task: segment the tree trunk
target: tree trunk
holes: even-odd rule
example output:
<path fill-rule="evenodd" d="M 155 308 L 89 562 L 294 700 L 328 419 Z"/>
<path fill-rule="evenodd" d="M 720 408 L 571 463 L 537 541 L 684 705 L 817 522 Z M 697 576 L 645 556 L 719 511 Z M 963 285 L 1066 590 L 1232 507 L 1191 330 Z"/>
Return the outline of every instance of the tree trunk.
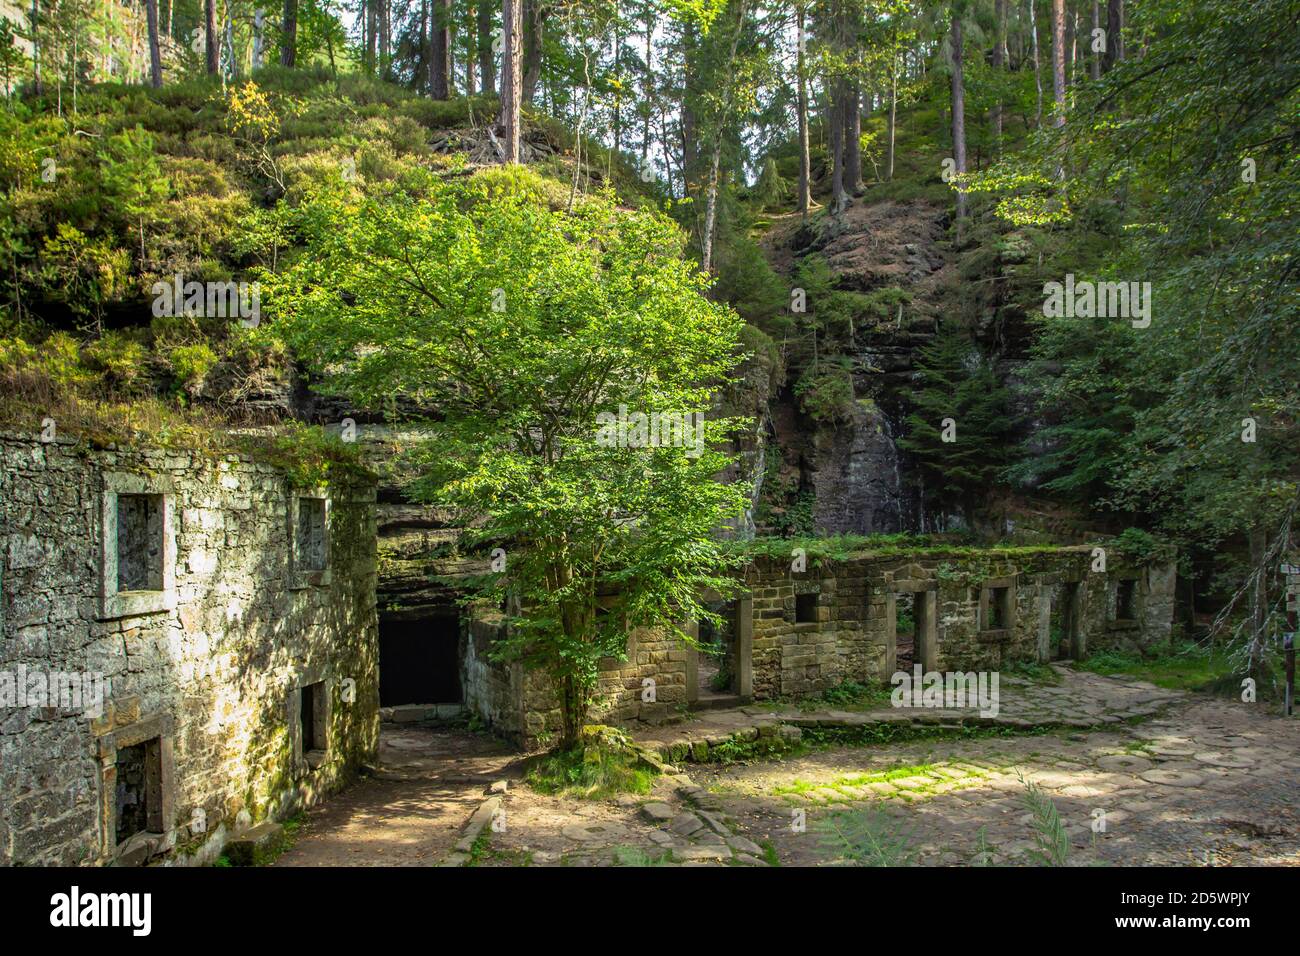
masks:
<path fill-rule="evenodd" d="M 502 0 L 503 38 L 501 89 L 501 122 L 504 138 L 504 163 L 518 163 L 520 159 L 520 106 L 521 61 L 519 0 Z"/>
<path fill-rule="evenodd" d="M 447 100 L 450 96 L 450 66 L 449 59 L 451 42 L 450 21 L 451 15 L 450 0 L 433 0 L 431 8 L 430 27 L 430 56 L 431 60 L 430 77 L 431 97 L 437 100 Z"/>
<path fill-rule="evenodd" d="M 472 96 L 477 86 L 477 66 L 476 62 L 477 40 L 477 28 L 475 18 L 469 17 L 466 24 L 465 53 L 465 90 L 466 96 Z"/>
<path fill-rule="evenodd" d="M 481 93 L 490 95 L 496 92 L 494 53 L 493 54 L 492 7 L 489 0 L 478 0 L 477 17 L 477 35 L 480 89 Z"/>
<path fill-rule="evenodd" d="M 860 90 L 857 81 L 845 82 L 845 96 L 843 104 L 844 116 L 844 153 L 845 173 L 844 186 L 847 196 L 857 196 L 861 191 L 862 183 Z"/>
<path fill-rule="evenodd" d="M 887 168 L 886 177 L 887 181 L 892 181 L 895 163 L 896 121 L 898 80 L 897 57 L 895 53 L 891 63 L 890 90 L 890 97 L 888 117 L 887 144 Z"/>
<path fill-rule="evenodd" d="M 1124 4 L 1123 0 L 1108 0 L 1106 35 L 1106 51 L 1103 63 L 1103 72 L 1108 71 L 1117 63 L 1124 60 L 1123 32 L 1125 16 Z"/>
<path fill-rule="evenodd" d="M 255 11 L 253 33 L 252 64 L 253 70 L 260 70 L 263 65 L 264 43 L 264 11 L 260 8 Z"/>
<path fill-rule="evenodd" d="M 1008 56 L 1006 34 L 1006 0 L 995 0 L 994 6 L 996 35 L 993 49 L 991 65 L 995 73 L 1000 73 L 1007 65 Z M 995 151 L 1000 154 L 1003 129 L 1003 109 L 1000 97 L 992 109 L 992 120 Z"/>
<path fill-rule="evenodd" d="M 1064 0 L 1053 0 L 1052 43 L 1054 104 L 1056 114 L 1053 120 L 1053 126 L 1062 127 L 1065 123 L 1065 19 Z"/>
<path fill-rule="evenodd" d="M 33 85 L 35 94 L 40 97 L 44 92 L 41 69 L 41 55 L 42 49 L 40 41 L 39 19 L 40 15 L 38 0 L 32 0 L 31 9 L 31 31 L 33 46 Z"/>
<path fill-rule="evenodd" d="M 541 76 L 543 46 L 543 37 L 546 19 L 550 16 L 550 8 L 541 0 L 523 0 L 523 29 L 522 102 L 532 105 Z"/>
<path fill-rule="evenodd" d="M 208 75 L 216 75 L 219 69 L 216 21 L 215 0 L 204 0 L 206 71 Z"/>
<path fill-rule="evenodd" d="M 955 9 L 951 16 L 951 30 L 950 34 L 952 58 L 951 83 L 952 132 L 955 170 L 958 174 L 966 172 L 966 148 L 964 118 L 964 86 L 962 69 L 963 47 L 963 38 L 960 14 Z M 957 192 L 956 234 L 959 242 L 962 234 L 963 221 L 966 215 L 966 196 L 960 187 Z"/>
<path fill-rule="evenodd" d="M 811 186 L 808 99 L 805 54 L 805 13 L 801 2 L 796 10 L 797 22 L 797 100 L 799 147 L 799 162 L 797 207 L 803 222 L 807 222 L 811 204 Z"/>
<path fill-rule="evenodd" d="M 832 214 L 839 215 L 847 205 L 847 199 L 844 192 L 844 168 L 843 155 L 844 125 L 843 121 L 844 113 L 841 105 L 842 95 L 840 88 L 843 84 L 843 80 L 836 80 L 832 83 L 828 102 L 829 148 L 831 160 L 831 178 Z"/>
<path fill-rule="evenodd" d="M 162 73 L 160 49 L 157 0 L 145 0 L 150 60 L 150 83 L 153 88 L 162 88 Z"/>
<path fill-rule="evenodd" d="M 1036 102 L 1035 127 L 1041 127 L 1043 94 L 1040 63 L 1039 46 L 1035 12 L 1035 0 L 1028 0 L 1029 20 L 1032 42 L 1032 54 L 1037 98 Z"/>
<path fill-rule="evenodd" d="M 715 228 L 720 169 L 721 147 L 721 134 L 716 138 L 710 161 L 709 182 L 707 191 L 705 219 L 701 244 L 702 260 L 702 269 L 707 274 L 711 274 L 713 237 Z"/>
<path fill-rule="evenodd" d="M 1253 528 L 1247 535 L 1251 567 L 1255 578 L 1255 586 L 1251 589 L 1250 606 L 1252 618 L 1251 638 L 1249 648 L 1249 675 L 1260 682 L 1266 675 L 1265 660 L 1265 638 L 1268 613 L 1266 561 L 1268 536 L 1266 529 L 1262 527 Z"/>
<path fill-rule="evenodd" d="M 377 19 L 375 5 L 379 0 L 364 0 L 365 6 L 365 46 L 364 63 L 366 71 L 373 74 L 376 68 L 376 31 Z"/>
<path fill-rule="evenodd" d="M 653 96 L 652 38 L 654 22 L 652 17 L 646 17 L 645 48 L 643 87 L 643 93 L 645 104 L 645 110 L 643 118 L 643 133 L 641 153 L 642 171 L 648 169 L 648 157 L 651 131 L 651 115 Z"/>
<path fill-rule="evenodd" d="M 283 34 L 280 65 L 287 67 L 294 67 L 296 60 L 297 8 L 297 0 L 284 0 L 283 15 Z"/>
<path fill-rule="evenodd" d="M 1101 63 L 1103 54 L 1092 51 L 1092 45 L 1096 39 L 1096 31 L 1101 30 L 1100 18 L 1101 0 L 1092 0 L 1091 22 L 1092 32 L 1090 36 L 1089 48 L 1090 52 L 1089 61 L 1090 76 L 1092 80 L 1099 80 L 1101 73 Z"/>

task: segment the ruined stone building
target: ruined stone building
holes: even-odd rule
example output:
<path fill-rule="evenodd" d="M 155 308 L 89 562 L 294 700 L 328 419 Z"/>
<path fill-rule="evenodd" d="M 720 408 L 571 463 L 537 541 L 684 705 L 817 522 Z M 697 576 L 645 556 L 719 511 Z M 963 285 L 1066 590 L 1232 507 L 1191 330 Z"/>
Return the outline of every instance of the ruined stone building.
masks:
<path fill-rule="evenodd" d="M 378 739 L 378 663 L 376 650 L 374 485 L 362 478 L 342 479 L 325 487 L 298 487 L 282 469 L 243 458 L 166 450 L 91 449 L 82 444 L 0 433 L 0 864 L 102 864 L 215 859 L 231 835 L 263 820 L 280 819 L 342 786 L 376 756 Z"/>
<path fill-rule="evenodd" d="M 713 603 L 725 622 L 711 634 L 701 634 L 699 624 L 686 625 L 703 643 L 717 648 L 716 657 L 689 648 L 663 634 L 641 630 L 630 633 L 626 660 L 607 660 L 601 672 L 598 716 L 610 722 L 666 720 L 687 710 L 819 693 L 847 682 L 887 682 L 895 671 L 992 671 L 1013 663 L 1079 659 L 1098 649 L 1132 650 L 1169 640 L 1174 608 L 1175 567 L 1167 555 L 1135 560 L 1118 551 L 1101 554 L 1091 546 L 1019 548 L 924 548 L 911 552 L 864 553 L 839 560 L 810 561 L 805 571 L 792 571 L 789 561 L 758 560 L 747 569 L 738 596 Z M 510 736 L 529 742 L 552 737 L 560 727 L 555 696 L 541 675 L 486 661 L 489 647 L 504 623 L 497 614 L 481 614 L 470 620 L 461 650 L 466 705 Z"/>
<path fill-rule="evenodd" d="M 528 746 L 552 742 L 560 727 L 557 700 L 544 675 L 492 659 L 492 646 L 507 625 L 500 613 L 469 613 L 461 604 L 456 575 L 484 570 L 455 556 L 455 533 L 433 511 L 406 503 L 393 486 L 357 475 L 306 488 L 280 467 L 242 457 L 170 450 L 106 448 L 0 432 L 0 864 L 92 864 L 213 861 L 230 839 L 262 821 L 283 819 L 345 785 L 377 757 L 380 719 L 415 720 L 471 714 L 494 731 Z M 721 624 L 688 623 L 708 652 L 689 648 L 668 632 L 631 630 L 625 657 L 603 662 L 596 718 L 613 723 L 670 721 L 694 709 L 819 693 L 847 682 L 886 682 L 896 670 L 994 670 L 1016 662 L 1077 659 L 1096 649 L 1144 647 L 1170 638 L 1175 574 L 1168 555 L 1138 559 L 1089 547 L 893 548 L 806 562 L 758 558 L 745 569 L 736 595 L 713 596 Z"/>

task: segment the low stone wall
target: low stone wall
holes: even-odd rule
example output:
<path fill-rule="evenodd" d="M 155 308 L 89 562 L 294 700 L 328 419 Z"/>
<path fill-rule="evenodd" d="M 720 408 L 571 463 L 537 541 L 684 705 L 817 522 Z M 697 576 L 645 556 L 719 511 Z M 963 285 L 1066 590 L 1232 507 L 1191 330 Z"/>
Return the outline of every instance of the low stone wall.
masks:
<path fill-rule="evenodd" d="M 736 700 L 807 696 L 847 682 L 886 682 L 897 669 L 897 618 L 902 595 L 910 595 L 916 622 L 915 661 L 930 671 L 989 671 L 1017 663 L 1055 659 L 1054 629 L 1065 643 L 1068 656 L 1079 658 L 1099 649 L 1144 647 L 1169 638 L 1174 602 L 1175 569 L 1168 557 L 1136 562 L 1113 550 L 1101 556 L 1094 546 L 991 549 L 922 549 L 902 555 L 863 555 L 832 561 L 809 560 L 802 571 L 768 559 L 757 560 L 746 572 L 744 588 L 736 600 Z M 630 635 L 626 660 L 605 660 L 592 719 L 611 723 L 660 722 L 688 709 L 698 693 L 694 651 L 667 634 L 642 629 Z M 488 661 L 489 650 L 504 626 L 500 614 L 480 615 L 470 619 L 463 656 L 467 708 L 506 735 L 529 744 L 544 743 L 560 732 L 558 705 L 544 675 Z"/>
<path fill-rule="evenodd" d="M 489 660 L 489 650 L 506 626 L 500 613 L 481 611 L 468 617 L 462 648 L 462 680 L 466 708 L 499 733 L 527 747 L 548 744 L 562 732 L 558 695 L 546 673 Z M 687 703 L 688 662 L 692 654 L 680 640 L 658 631 L 644 628 L 630 632 L 626 659 L 607 658 L 602 662 L 598 680 L 597 701 L 590 715 L 591 721 L 620 724 L 635 720 L 660 722 L 672 714 L 684 711 Z"/>
<path fill-rule="evenodd" d="M 1173 612 L 1175 570 L 1168 559 L 1135 564 L 1114 550 L 1105 555 L 1106 571 L 1092 570 L 1099 560 L 1094 546 L 1060 548 L 990 549 L 976 552 L 928 550 L 902 556 L 866 556 L 811 565 L 802 573 L 770 560 L 756 563 L 747 580 L 753 596 L 753 696 L 760 699 L 820 692 L 845 681 L 886 681 L 895 670 L 897 603 L 901 594 L 913 594 L 917 632 L 916 660 L 929 670 L 991 670 L 1016 662 L 1051 660 L 1052 604 L 1065 605 L 1055 624 L 1071 643 L 1071 656 L 1084 656 L 1092 650 L 1146 646 L 1169 637 Z"/>
<path fill-rule="evenodd" d="M 374 487 L 359 478 L 321 488 L 294 488 L 283 471 L 248 460 L 169 450 L 94 449 L 64 440 L 45 443 L 20 435 L 0 433 L 0 698 L 8 685 L 9 701 L 0 701 L 0 863 L 17 865 L 210 861 L 233 834 L 265 819 L 283 818 L 343 785 L 377 755 L 378 723 Z M 97 675 L 103 682 L 102 708 L 87 696 L 78 706 L 19 706 L 12 696 L 17 674 Z"/>

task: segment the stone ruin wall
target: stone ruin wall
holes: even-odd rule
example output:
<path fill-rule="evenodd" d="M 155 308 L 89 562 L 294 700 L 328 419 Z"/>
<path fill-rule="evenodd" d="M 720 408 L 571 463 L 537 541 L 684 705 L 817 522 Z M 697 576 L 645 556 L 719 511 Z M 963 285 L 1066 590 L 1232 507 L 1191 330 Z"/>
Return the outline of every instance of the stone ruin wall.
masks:
<path fill-rule="evenodd" d="M 103 713 L 29 707 L 0 709 L 0 864 L 69 864 L 212 861 L 231 836 L 263 820 L 282 819 L 340 787 L 377 758 L 378 716 L 374 487 L 353 479 L 324 489 L 294 489 L 282 470 L 243 459 L 169 450 L 93 450 L 66 440 L 44 443 L 20 435 L 0 434 L 0 671 L 35 670 L 102 673 L 106 681 Z M 116 563 L 114 494 L 154 494 L 166 572 L 162 591 L 119 592 L 104 565 Z M 142 775 L 134 755 L 149 752 L 149 832 L 117 845 L 118 786 Z M 294 552 L 296 493 L 327 501 L 324 569 L 311 566 L 310 541 Z M 312 731 L 305 731 L 300 708 L 303 685 L 314 684 Z M 324 748 L 303 752 L 305 732 L 321 734 Z"/>
<path fill-rule="evenodd" d="M 1092 571 L 1093 548 L 1083 546 L 1049 549 L 990 549 L 977 552 L 920 552 L 902 557 L 864 557 L 810 566 L 806 572 L 793 574 L 787 566 L 770 562 L 757 565 L 748 577 L 753 596 L 753 696 L 757 699 L 818 693 L 846 681 L 883 682 L 893 673 L 897 594 L 931 595 L 932 650 L 923 664 L 928 669 L 943 671 L 994 670 L 1013 663 L 1050 660 L 1051 601 L 1061 601 L 1061 586 L 1077 583 L 1076 654 L 1110 648 L 1131 649 L 1169 640 L 1174 604 L 1175 567 L 1168 559 L 1135 564 L 1113 549 L 1107 554 L 1107 571 Z M 1008 628 L 987 629 L 991 587 L 1005 587 L 1013 601 Z M 1118 619 L 1116 612 L 1120 581 L 1132 581 L 1132 618 Z M 816 594 L 815 622 L 796 622 L 798 594 Z"/>
<path fill-rule="evenodd" d="M 811 564 L 806 572 L 795 573 L 785 564 L 762 559 L 751 566 L 737 608 L 750 619 L 744 638 L 750 660 L 738 662 L 743 699 L 769 699 L 816 694 L 846 682 L 887 682 L 895 670 L 896 596 L 911 592 L 917 602 L 929 602 L 931 644 L 916 653 L 926 669 L 945 671 L 996 670 L 1014 663 L 1051 660 L 1052 603 L 1064 601 L 1062 588 L 1075 584 L 1074 655 L 1110 648 L 1130 650 L 1169 640 L 1174 608 L 1175 567 L 1169 557 L 1134 562 L 1113 549 L 1106 554 L 1106 571 L 1094 571 L 1092 546 L 1050 548 L 922 550 L 903 556 L 867 556 Z M 468 620 L 464 679 L 467 709 L 508 736 L 527 745 L 543 744 L 559 732 L 559 711 L 544 675 L 488 661 L 487 653 L 502 626 L 499 615 L 479 616 Z M 631 637 L 626 661 L 605 660 L 593 720 L 622 724 L 634 720 L 657 722 L 684 714 L 693 698 L 694 652 L 675 639 L 642 630 Z M 988 628 L 992 587 L 1005 587 L 1007 627 Z M 1120 581 L 1132 581 L 1131 618 L 1120 618 L 1117 608 Z M 796 620 L 800 594 L 815 595 L 811 621 Z M 656 702 L 642 701 L 644 679 L 655 681 Z"/>
<path fill-rule="evenodd" d="M 562 728 L 558 698 L 546 674 L 527 670 L 520 664 L 494 662 L 488 657 L 491 646 L 505 628 L 501 614 L 479 612 L 468 617 L 463 638 L 462 675 L 466 709 L 500 733 L 527 746 L 545 745 L 559 738 Z M 638 628 L 630 634 L 626 659 L 604 658 L 598 680 L 598 702 L 590 714 L 591 721 L 623 725 L 634 720 L 661 722 L 687 706 L 688 663 L 693 653 L 681 641 L 652 629 Z M 645 684 L 646 679 L 653 681 L 653 701 Z"/>

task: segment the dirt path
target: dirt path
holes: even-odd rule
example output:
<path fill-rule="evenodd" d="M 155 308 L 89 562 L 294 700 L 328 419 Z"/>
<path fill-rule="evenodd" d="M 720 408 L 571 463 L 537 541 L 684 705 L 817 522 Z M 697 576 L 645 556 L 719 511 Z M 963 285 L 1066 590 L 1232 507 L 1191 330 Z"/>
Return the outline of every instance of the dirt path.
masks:
<path fill-rule="evenodd" d="M 1145 684 L 1074 672 L 1060 685 L 1012 684 L 1003 700 L 1008 710 L 1077 723 L 1029 735 L 1009 726 L 996 736 L 953 736 L 819 750 L 799 756 L 728 765 L 684 763 L 681 775 L 659 777 L 651 794 L 599 801 L 543 795 L 518 784 L 520 757 L 486 736 L 414 727 L 385 729 L 379 773 L 312 811 L 298 841 L 275 865 L 437 865 L 450 850 L 494 779 L 511 779 L 509 790 L 472 861 L 475 865 L 822 865 L 846 862 L 846 854 L 825 829 L 833 822 L 867 829 L 889 863 L 943 865 L 1033 865 L 1039 848 L 1025 785 L 1030 780 L 1049 798 L 1065 829 L 1067 863 L 1131 865 L 1300 865 L 1300 722 L 1278 718 L 1273 708 L 1160 690 Z M 726 735 L 773 715 L 746 710 L 715 711 L 669 732 Z M 1134 711 L 1158 705 L 1156 717 L 1135 723 Z"/>
<path fill-rule="evenodd" d="M 519 756 L 502 742 L 460 730 L 384 725 L 381 738 L 379 771 L 310 811 L 294 845 L 276 861 L 275 866 L 435 866 L 457 841 L 461 827 L 480 802 L 491 781 L 512 775 Z"/>
<path fill-rule="evenodd" d="M 787 761 L 746 766 L 691 768 L 694 780 L 708 789 L 739 832 L 758 842 L 770 841 L 784 865 L 814 865 L 840 861 L 845 855 L 827 826 L 867 828 L 892 863 L 1029 865 L 1036 862 L 1037 832 L 1026 799 L 1026 781 L 1033 781 L 1053 803 L 1066 830 L 1070 865 L 1300 865 L 1300 723 L 1277 717 L 1261 706 L 1186 696 L 1153 721 L 1100 732 L 962 740 L 942 739 L 886 746 L 838 748 Z"/>

